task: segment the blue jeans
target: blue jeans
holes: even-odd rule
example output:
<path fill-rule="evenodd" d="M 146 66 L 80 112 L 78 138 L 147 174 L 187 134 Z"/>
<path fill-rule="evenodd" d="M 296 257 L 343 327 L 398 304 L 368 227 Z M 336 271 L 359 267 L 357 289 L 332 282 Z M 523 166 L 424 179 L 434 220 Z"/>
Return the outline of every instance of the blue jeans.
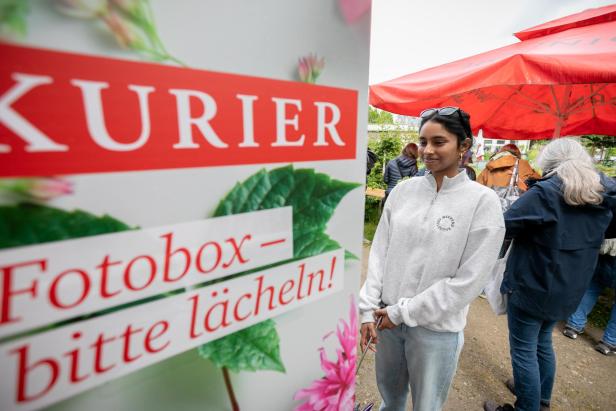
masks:
<path fill-rule="evenodd" d="M 583 297 L 577 309 L 567 320 L 567 325 L 572 328 L 578 331 L 582 331 L 586 324 L 588 315 L 592 310 L 597 300 L 603 289 L 597 282 L 592 281 L 589 287 Z M 610 319 L 605 329 L 602 340 L 608 344 L 612 345 L 616 345 L 616 304 L 614 304 L 611 311 Z"/>
<path fill-rule="evenodd" d="M 464 341 L 463 332 L 435 332 L 422 327 L 409 327 L 402 324 L 393 329 L 379 331 L 375 364 L 378 389 L 383 400 L 380 409 L 382 411 L 405 411 L 410 386 L 414 411 L 432 411 L 441 410 L 446 400 L 450 386 L 456 371 L 459 357 Z"/>
<path fill-rule="evenodd" d="M 556 323 L 555 321 L 549 321 L 534 317 L 508 303 L 508 321 L 510 349 L 515 387 L 516 397 L 515 407 L 516 411 L 536 411 L 540 410 L 540 404 L 549 405 L 553 387 L 556 368 L 556 360 L 552 344 L 552 331 Z"/>

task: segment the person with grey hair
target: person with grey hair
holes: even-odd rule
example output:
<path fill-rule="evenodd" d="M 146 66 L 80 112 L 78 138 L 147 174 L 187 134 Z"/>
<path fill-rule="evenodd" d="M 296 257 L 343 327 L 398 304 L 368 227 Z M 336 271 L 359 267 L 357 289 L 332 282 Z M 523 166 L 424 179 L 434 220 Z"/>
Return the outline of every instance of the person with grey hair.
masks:
<path fill-rule="evenodd" d="M 517 397 L 515 408 L 509 404 L 500 406 L 491 400 L 483 404 L 486 411 L 502 410 L 533 411 L 549 409 L 556 368 L 556 361 L 552 343 L 552 331 L 557 321 L 565 319 L 575 311 L 591 281 L 603 239 L 616 237 L 616 189 L 609 179 L 596 171 L 589 155 L 580 143 L 570 137 L 551 141 L 542 151 L 538 159 L 539 166 L 543 169 L 543 178 L 531 184 L 528 191 L 515 202 L 505 214 L 506 238 L 513 240 L 501 290 L 508 298 L 507 308 L 510 349 L 514 379 L 505 383 Z"/>

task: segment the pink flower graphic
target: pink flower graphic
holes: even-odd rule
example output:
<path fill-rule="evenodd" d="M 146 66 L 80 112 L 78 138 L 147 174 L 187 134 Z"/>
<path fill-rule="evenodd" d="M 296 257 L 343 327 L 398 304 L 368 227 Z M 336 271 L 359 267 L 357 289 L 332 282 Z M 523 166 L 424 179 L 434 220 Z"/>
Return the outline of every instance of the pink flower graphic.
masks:
<path fill-rule="evenodd" d="M 127 49 L 134 49 L 138 50 L 143 48 L 143 42 L 139 37 L 137 32 L 127 21 L 114 11 L 111 11 L 101 17 L 109 29 L 115 37 L 119 45 Z"/>
<path fill-rule="evenodd" d="M 65 180 L 58 178 L 50 177 L 52 178 L 41 178 L 29 180 L 30 183 L 26 193 L 31 197 L 38 200 L 47 201 L 58 197 L 64 195 L 73 193 L 72 184 Z"/>
<path fill-rule="evenodd" d="M 111 0 L 111 3 L 123 11 L 130 14 L 137 14 L 139 9 L 140 3 L 141 0 Z"/>
<path fill-rule="evenodd" d="M 335 361 L 328 360 L 324 347 L 319 348 L 321 366 L 326 375 L 322 378 L 314 381 L 310 387 L 298 391 L 294 397 L 295 401 L 303 398 L 306 402 L 296 407 L 294 411 L 327 411 L 352 410 L 354 399 L 355 370 L 357 355 L 357 342 L 358 328 L 357 309 L 353 297 L 351 297 L 350 318 L 349 323 L 340 318 L 336 333 L 340 346 L 336 351 L 337 355 Z M 323 339 L 328 338 L 333 332 L 326 335 Z"/>
<path fill-rule="evenodd" d="M 114 37 L 118 45 L 125 49 L 134 51 L 155 61 L 172 61 L 180 65 L 185 66 L 183 62 L 173 56 L 167 51 L 158 34 L 149 0 L 55 0 L 54 4 L 59 12 L 69 17 L 84 18 L 102 22 Z"/>
<path fill-rule="evenodd" d="M 18 195 L 40 201 L 48 201 L 60 196 L 73 193 L 72 184 L 65 180 L 55 177 L 50 177 L 42 178 L 22 179 L 12 179 L 0 180 L 0 190 L 16 193 Z"/>
<path fill-rule="evenodd" d="M 87 19 L 93 19 L 107 12 L 107 0 L 56 0 L 54 3 L 57 10 L 63 14 L 72 17 Z"/>
<path fill-rule="evenodd" d="M 339 0 L 339 7 L 344 17 L 345 21 L 349 24 L 354 23 L 370 10 L 371 6 L 371 0 Z"/>
<path fill-rule="evenodd" d="M 316 54 L 310 54 L 299 59 L 298 70 L 298 74 L 301 81 L 309 83 L 315 83 L 324 68 L 325 64 L 324 58 L 318 58 Z"/>

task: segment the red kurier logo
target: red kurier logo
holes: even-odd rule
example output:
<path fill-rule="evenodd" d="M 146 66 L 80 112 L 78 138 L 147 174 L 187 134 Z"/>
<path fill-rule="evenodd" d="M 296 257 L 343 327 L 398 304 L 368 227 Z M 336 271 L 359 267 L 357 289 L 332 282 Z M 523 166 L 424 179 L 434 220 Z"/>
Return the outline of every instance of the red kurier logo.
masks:
<path fill-rule="evenodd" d="M 133 62 L 0 44 L 0 169 L 0 177 L 102 172 L 320 160 L 351 159 L 355 157 L 357 106 L 357 92 L 350 90 L 137 62 Z"/>

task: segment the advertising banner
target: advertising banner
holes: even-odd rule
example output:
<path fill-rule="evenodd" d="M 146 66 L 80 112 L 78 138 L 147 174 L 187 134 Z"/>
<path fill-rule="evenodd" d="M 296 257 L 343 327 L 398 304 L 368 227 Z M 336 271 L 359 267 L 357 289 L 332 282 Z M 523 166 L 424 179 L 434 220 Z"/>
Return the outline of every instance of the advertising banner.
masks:
<path fill-rule="evenodd" d="M 0 18 L 0 248 L 0 410 L 170 410 L 261 410 L 320 409 L 327 402 L 335 409 L 352 409 L 357 338 L 355 298 L 359 283 L 363 217 L 363 186 L 365 177 L 368 59 L 370 15 L 366 2 L 308 1 L 197 1 L 132 0 L 50 1 L 9 1 Z"/>

